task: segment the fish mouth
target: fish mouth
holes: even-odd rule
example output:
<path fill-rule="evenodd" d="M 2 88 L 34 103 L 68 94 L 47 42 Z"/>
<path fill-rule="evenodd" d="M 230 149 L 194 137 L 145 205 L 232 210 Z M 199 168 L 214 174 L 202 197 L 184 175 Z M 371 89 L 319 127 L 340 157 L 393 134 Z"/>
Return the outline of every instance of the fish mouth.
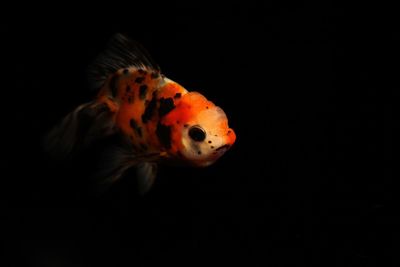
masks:
<path fill-rule="evenodd" d="M 223 145 L 217 148 L 215 151 L 218 151 L 225 150 L 229 149 L 230 145 L 228 144 L 224 144 L 226 145 Z"/>

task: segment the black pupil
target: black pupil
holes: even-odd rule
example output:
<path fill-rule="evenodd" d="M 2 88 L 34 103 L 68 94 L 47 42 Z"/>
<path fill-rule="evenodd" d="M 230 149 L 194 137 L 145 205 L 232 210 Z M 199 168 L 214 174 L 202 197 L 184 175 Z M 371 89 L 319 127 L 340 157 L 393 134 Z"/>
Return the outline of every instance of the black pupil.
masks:
<path fill-rule="evenodd" d="M 203 142 L 206 137 L 206 134 L 204 130 L 201 128 L 197 126 L 193 126 L 189 131 L 189 136 L 195 141 L 201 142 L 202 140 Z"/>

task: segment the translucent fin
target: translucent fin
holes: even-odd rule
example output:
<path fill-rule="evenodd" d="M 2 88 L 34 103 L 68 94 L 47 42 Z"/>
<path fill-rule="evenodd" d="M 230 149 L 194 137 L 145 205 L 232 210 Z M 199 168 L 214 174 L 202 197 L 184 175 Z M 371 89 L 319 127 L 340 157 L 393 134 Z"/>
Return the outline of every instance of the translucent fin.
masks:
<path fill-rule="evenodd" d="M 97 183 L 97 192 L 101 193 L 105 191 L 115 182 L 122 178 L 126 172 L 132 174 L 132 172 L 127 172 L 128 169 L 136 167 L 136 177 L 129 177 L 137 179 L 138 189 L 139 193 L 143 194 L 149 190 L 155 178 L 157 165 L 153 162 L 160 158 L 160 153 L 136 154 L 135 151 L 123 136 L 119 136 L 119 141 L 114 140 L 112 144 L 108 146 L 99 153 L 97 162 L 96 170 L 91 177 L 96 185 Z"/>
<path fill-rule="evenodd" d="M 143 195 L 149 191 L 155 180 L 157 173 L 157 164 L 152 162 L 145 162 L 140 164 L 139 164 L 136 169 L 137 176 L 138 182 L 138 189 L 139 193 Z"/>
<path fill-rule="evenodd" d="M 60 124 L 53 128 L 44 138 L 44 148 L 47 153 L 53 157 L 59 159 L 64 159 L 69 157 L 73 153 L 86 147 L 97 140 L 115 133 L 113 114 L 105 103 L 90 102 L 79 106 L 65 117 Z"/>
<path fill-rule="evenodd" d="M 90 84 L 93 89 L 99 89 L 110 75 L 114 73 L 118 70 L 133 67 L 144 69 L 151 69 L 159 72 L 160 70 L 157 64 L 153 60 L 147 51 L 138 43 L 119 33 L 111 38 L 106 49 L 97 57 L 88 69 L 89 79 Z"/>
<path fill-rule="evenodd" d="M 112 146 L 105 149 L 100 157 L 96 170 L 93 175 L 92 178 L 94 182 L 97 186 L 97 191 L 101 193 L 106 190 L 115 182 L 120 179 L 127 170 L 138 164 L 134 154 L 128 152 L 128 150 L 123 147 Z"/>

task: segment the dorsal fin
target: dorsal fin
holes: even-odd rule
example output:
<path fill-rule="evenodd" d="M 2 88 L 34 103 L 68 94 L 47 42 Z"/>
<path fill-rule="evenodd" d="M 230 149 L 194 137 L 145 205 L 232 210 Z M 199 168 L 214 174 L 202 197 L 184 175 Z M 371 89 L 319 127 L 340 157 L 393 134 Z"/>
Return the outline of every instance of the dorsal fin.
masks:
<path fill-rule="evenodd" d="M 90 84 L 93 89 L 99 89 L 110 75 L 116 72 L 117 70 L 132 67 L 150 69 L 160 71 L 160 69 L 150 56 L 146 49 L 137 42 L 130 39 L 123 34 L 117 33 L 110 40 L 106 48 L 94 61 L 88 68 L 89 80 Z"/>

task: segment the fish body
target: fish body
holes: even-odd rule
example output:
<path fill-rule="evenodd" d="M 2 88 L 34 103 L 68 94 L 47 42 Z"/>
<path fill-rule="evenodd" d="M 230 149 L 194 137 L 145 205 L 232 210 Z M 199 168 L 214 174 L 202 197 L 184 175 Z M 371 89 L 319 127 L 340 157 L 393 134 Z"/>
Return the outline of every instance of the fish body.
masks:
<path fill-rule="evenodd" d="M 142 181 L 142 192 L 148 191 L 156 176 L 157 163 L 161 161 L 185 164 L 201 167 L 207 166 L 213 163 L 219 158 L 234 144 L 236 137 L 234 132 L 228 125 L 228 120 L 224 111 L 198 92 L 189 91 L 179 84 L 164 76 L 146 51 L 140 45 L 119 33 L 111 39 L 108 49 L 95 60 L 90 70 L 93 87 L 98 91 L 96 98 L 92 101 L 80 106 L 66 116 L 62 123 L 51 131 L 47 137 L 46 147 L 54 154 L 68 155 L 77 150 L 99 139 L 112 135 L 119 135 L 122 141 L 118 149 L 111 153 L 103 171 L 100 171 L 103 180 L 114 181 L 122 176 L 125 170 L 131 167 L 137 167 L 138 178 Z"/>

